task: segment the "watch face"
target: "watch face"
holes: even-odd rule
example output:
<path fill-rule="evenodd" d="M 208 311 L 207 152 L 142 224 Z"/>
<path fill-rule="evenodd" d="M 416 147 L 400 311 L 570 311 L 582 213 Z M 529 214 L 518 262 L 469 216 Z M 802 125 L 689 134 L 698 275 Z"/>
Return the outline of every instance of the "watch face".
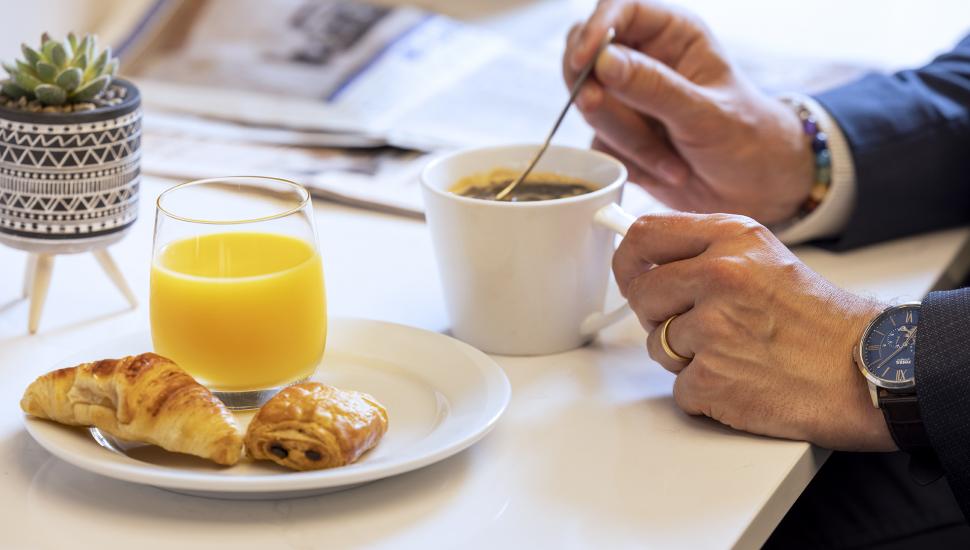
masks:
<path fill-rule="evenodd" d="M 864 337 L 861 351 L 866 371 L 877 381 L 877 385 L 893 388 L 912 386 L 914 382 L 915 348 L 920 311 L 918 305 L 905 305 L 888 310 L 875 319 Z"/>

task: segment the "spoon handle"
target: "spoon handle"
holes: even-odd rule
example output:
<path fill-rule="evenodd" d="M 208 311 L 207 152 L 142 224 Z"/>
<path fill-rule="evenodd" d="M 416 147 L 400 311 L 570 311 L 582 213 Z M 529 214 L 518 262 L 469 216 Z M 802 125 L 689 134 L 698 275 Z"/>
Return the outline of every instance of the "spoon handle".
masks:
<path fill-rule="evenodd" d="M 579 92 L 583 84 L 593 69 L 600 54 L 615 38 L 615 31 L 611 26 L 608 30 L 593 57 L 583 68 L 579 74 L 570 91 L 569 98 L 543 143 L 531 159 L 525 170 L 512 182 L 496 195 L 496 200 L 502 200 L 531 173 L 541 157 L 547 149 Z"/>

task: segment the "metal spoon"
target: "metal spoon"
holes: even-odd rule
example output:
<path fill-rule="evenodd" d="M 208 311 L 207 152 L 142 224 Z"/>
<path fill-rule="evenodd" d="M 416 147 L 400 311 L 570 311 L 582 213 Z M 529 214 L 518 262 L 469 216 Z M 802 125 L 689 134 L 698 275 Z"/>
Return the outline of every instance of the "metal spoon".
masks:
<path fill-rule="evenodd" d="M 506 198 L 516 186 L 522 182 L 534 168 L 543 154 L 547 150 L 554 135 L 560 126 L 566 114 L 573 103 L 581 87 L 591 72 L 600 54 L 615 38 L 615 30 L 611 27 L 607 32 L 594 55 L 579 74 L 570 91 L 568 102 L 562 110 L 544 142 L 532 158 L 524 171 L 513 181 L 496 195 L 495 199 L 500 201 Z"/>

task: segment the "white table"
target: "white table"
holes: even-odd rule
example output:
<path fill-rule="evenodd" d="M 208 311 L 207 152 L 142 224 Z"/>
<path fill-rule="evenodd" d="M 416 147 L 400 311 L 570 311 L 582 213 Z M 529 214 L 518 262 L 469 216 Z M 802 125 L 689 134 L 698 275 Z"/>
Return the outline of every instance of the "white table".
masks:
<path fill-rule="evenodd" d="M 97 340 L 147 328 L 147 297 L 154 196 L 171 182 L 149 179 L 143 185 L 142 216 L 131 235 L 112 250 L 143 305 L 130 311 L 90 255 L 58 258 L 40 333 L 26 336 L 27 303 L 19 298 L 25 254 L 0 247 L 0 440 L 1 547 L 14 549 L 105 548 L 402 548 L 590 548 L 757 548 L 826 459 L 827 452 L 802 443 L 748 436 L 677 411 L 670 394 L 673 377 L 649 360 L 643 348 L 644 333 L 631 318 L 609 330 L 592 346 L 556 356 L 536 358 L 497 358 L 513 383 L 512 405 L 493 433 L 470 450 L 425 469 L 341 493 L 306 499 L 274 502 L 231 502 L 194 498 L 102 478 L 67 465 L 43 451 L 23 430 L 18 402 L 25 385 L 56 362 Z M 325 204 L 316 205 L 332 315 L 383 319 L 438 331 L 448 328 L 426 229 L 422 223 Z M 967 230 L 952 230 L 841 254 L 803 247 L 798 255 L 838 285 L 886 300 L 917 298 L 943 280 L 951 280 L 966 271 Z M 765 51 L 783 41 L 794 55 L 815 52 L 820 43 L 830 57 L 847 53 L 837 44 L 849 45 L 854 61 L 895 64 L 878 42 L 854 40 L 855 26 L 844 17 L 829 17 L 845 2 L 827 2 L 781 36 L 749 32 L 752 14 L 760 13 L 777 35 L 794 16 L 790 3 L 771 8 L 790 12 L 765 15 L 760 2 L 727 5 L 713 0 L 687 1 L 711 19 L 711 26 L 743 50 Z M 589 0 L 478 2 L 480 9 L 470 9 L 467 2 L 420 1 L 520 38 L 557 31 L 589 9 Z M 925 53 L 940 49 L 956 35 L 964 1 L 940 2 L 955 17 L 944 17 L 935 9 L 933 25 L 904 25 L 925 32 Z M 911 18 L 888 17 L 903 5 L 896 1 L 894 10 L 868 11 L 899 27 Z M 819 29 L 830 24 L 844 40 L 819 40 Z M 914 40 L 907 39 L 905 53 L 915 57 Z M 870 10 L 887 4 L 869 1 Z"/>
<path fill-rule="evenodd" d="M 554 547 L 752 548 L 761 544 L 828 455 L 804 443 L 773 440 L 734 432 L 708 420 L 689 417 L 677 410 L 670 395 L 673 377 L 649 360 L 643 348 L 644 334 L 632 318 L 609 330 L 595 345 L 556 356 L 533 358 L 496 358 L 511 379 L 514 399 L 493 434 L 464 453 L 426 469 L 345 492 L 305 499 L 274 502 L 229 502 L 188 497 L 108 479 L 78 469 L 48 455 L 24 432 L 17 403 L 25 385 L 60 359 L 95 341 L 147 328 L 147 297 L 154 196 L 171 182 L 146 179 L 140 221 L 113 252 L 143 305 L 132 312 L 89 255 L 59 257 L 39 334 L 26 336 L 27 303 L 18 298 L 25 254 L 0 247 L 0 445 L 0 491 L 6 504 L 0 522 L 2 548 L 128 548 L 137 540 L 139 548 L 327 548 Z M 316 209 L 332 315 L 376 318 L 437 330 L 447 325 L 426 227 L 418 222 L 319 203 Z M 807 247 L 799 255 L 838 284 L 885 299 L 917 297 L 932 287 L 962 248 L 968 232 L 961 230 L 908 239 L 839 256 Z M 901 268 L 894 259 L 908 258 Z"/>

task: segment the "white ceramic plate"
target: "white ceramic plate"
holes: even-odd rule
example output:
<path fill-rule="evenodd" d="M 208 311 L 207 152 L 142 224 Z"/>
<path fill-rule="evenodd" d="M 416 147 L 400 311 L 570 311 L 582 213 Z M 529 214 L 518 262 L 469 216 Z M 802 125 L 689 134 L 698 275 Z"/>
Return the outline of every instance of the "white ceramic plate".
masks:
<path fill-rule="evenodd" d="M 25 416 L 26 429 L 38 443 L 54 455 L 78 467 L 108 477 L 201 496 L 236 499 L 270 499 L 306 496 L 338 490 L 424 467 L 462 451 L 487 434 L 507 407 L 510 397 L 510 385 L 502 369 L 486 355 L 468 345 L 441 334 L 395 324 L 367 320 L 333 319 L 330 324 L 325 358 L 313 379 L 340 387 L 368 392 L 388 408 L 389 429 L 380 444 L 354 464 L 329 470 L 298 472 L 288 471 L 272 463 L 245 461 L 227 469 L 192 456 L 170 453 L 153 446 L 130 444 L 104 438 L 95 430 L 72 428 Z M 143 333 L 106 342 L 72 358 L 55 368 L 87 361 L 151 351 L 150 335 Z M 253 413 L 236 415 L 244 429 Z"/>

